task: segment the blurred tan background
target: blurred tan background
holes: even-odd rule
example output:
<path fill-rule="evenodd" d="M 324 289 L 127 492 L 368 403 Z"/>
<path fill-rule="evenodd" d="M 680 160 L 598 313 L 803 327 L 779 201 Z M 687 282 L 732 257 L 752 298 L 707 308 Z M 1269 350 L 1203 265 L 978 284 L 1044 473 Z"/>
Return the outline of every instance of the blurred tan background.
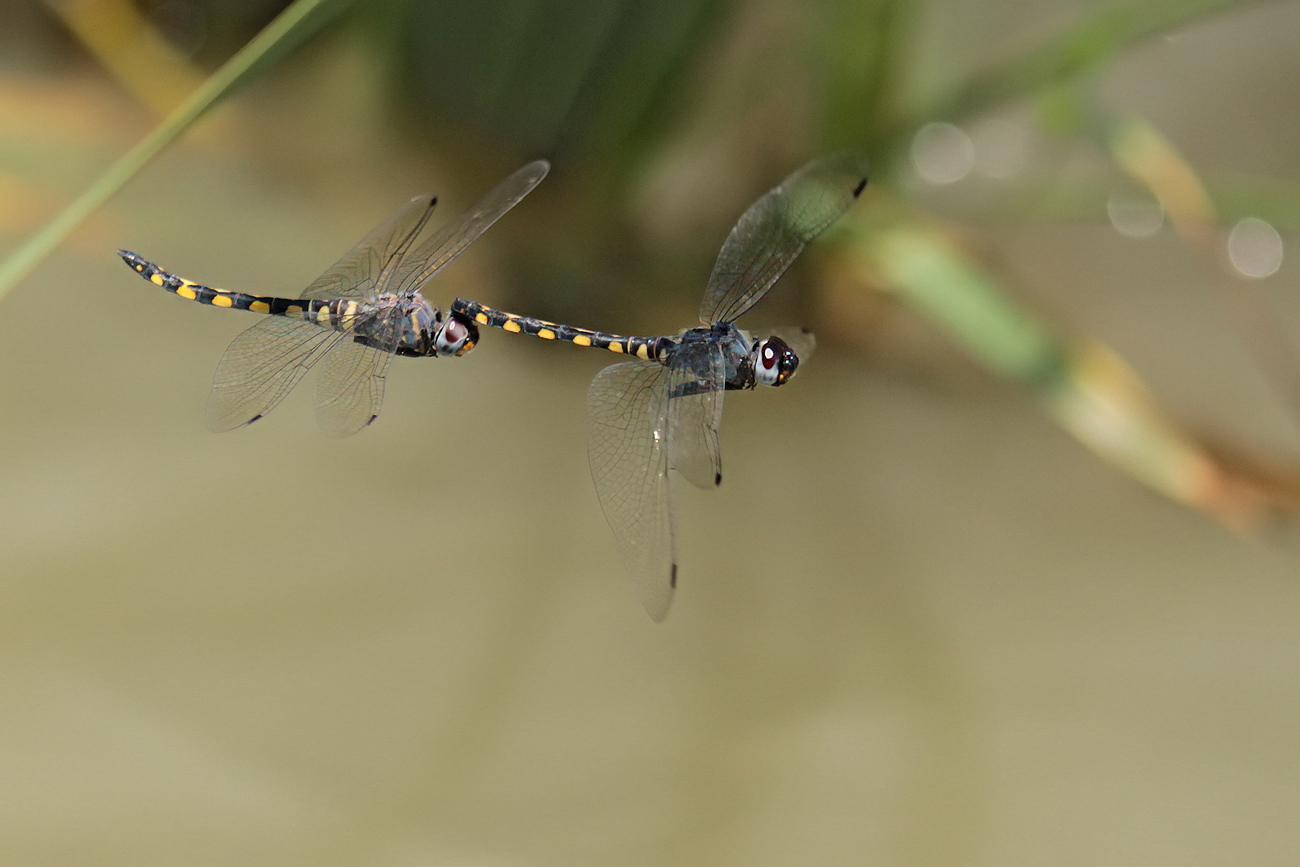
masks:
<path fill-rule="evenodd" d="M 985 372 L 903 304 L 836 290 L 821 278 L 827 255 L 814 249 L 745 323 L 813 325 L 825 337 L 789 388 L 728 396 L 722 434 L 727 483 L 710 493 L 679 485 L 682 575 L 668 622 L 652 624 L 624 577 L 586 471 L 585 390 L 607 355 L 489 332 L 465 359 L 395 360 L 380 420 L 350 440 L 329 441 L 315 427 L 308 383 L 257 426 L 220 436 L 203 428 L 203 404 L 222 349 L 254 317 L 183 302 L 130 274 L 113 253 L 126 246 L 193 280 L 256 293 L 294 294 L 411 194 L 434 191 L 444 221 L 527 158 L 551 157 L 554 174 L 441 276 L 429 300 L 446 305 L 457 295 L 590 327 L 644 334 L 690 326 L 716 248 L 748 202 L 810 156 L 853 139 L 870 145 L 878 173 L 866 197 L 919 202 L 972 238 L 1023 291 L 1016 301 L 1110 344 L 1134 366 L 1178 422 L 1284 472 L 1297 461 L 1296 424 L 1212 289 L 1167 227 L 1137 240 L 1115 232 L 1104 204 L 1115 182 L 1090 175 L 1087 136 L 1051 139 L 1022 101 L 999 109 L 1031 142 L 1017 171 L 1076 181 L 1080 193 L 1027 203 L 1013 176 L 926 186 L 906 161 L 912 129 L 862 131 L 806 100 L 817 64 L 798 28 L 836 19 L 760 1 L 677 7 L 668 50 L 639 54 L 609 34 L 647 34 L 630 7 L 556 4 L 509 8 L 413 3 L 381 5 L 335 21 L 169 149 L 3 302 L 0 328 L 0 862 L 9 865 L 967 865 L 1294 864 L 1300 845 L 1300 554 L 1287 516 L 1242 535 L 1147 490 L 1053 425 L 1025 389 Z M 1095 76 L 1095 105 L 1151 117 L 1199 168 L 1220 177 L 1271 178 L 1275 214 L 1297 178 L 1300 7 L 1284 3 L 1231 10 L 1132 46 Z M 0 232 L 11 250 L 153 125 L 158 117 L 83 50 L 51 6 L 14 4 L 5 14 L 0 92 Z M 862 6 L 909 21 L 892 67 L 920 95 L 1068 24 L 1080 3 Z M 275 4 L 142 5 L 170 32 L 196 71 L 210 69 L 275 13 Z M 582 54 L 557 38 L 595 20 L 607 22 L 560 110 L 519 88 L 560 82 L 549 61 Z M 428 78 L 499 70 L 474 45 L 505 28 L 519 64 L 476 95 L 463 81 L 423 84 L 411 57 L 426 57 Z M 1292 261 L 1266 280 L 1288 331 L 1300 321 Z M 633 77 L 616 60 L 667 56 Z"/>

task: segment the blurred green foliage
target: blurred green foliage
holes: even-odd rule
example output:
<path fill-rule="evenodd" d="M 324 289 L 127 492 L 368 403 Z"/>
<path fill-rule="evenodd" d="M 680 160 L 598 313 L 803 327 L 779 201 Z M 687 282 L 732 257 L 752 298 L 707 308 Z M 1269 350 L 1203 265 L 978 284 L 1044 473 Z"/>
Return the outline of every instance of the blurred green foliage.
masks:
<path fill-rule="evenodd" d="M 387 114 L 408 136 L 474 174 L 498 174 L 529 158 L 548 157 L 556 168 L 546 187 L 547 221 L 512 239 L 517 260 L 528 262 L 529 279 L 517 281 L 515 299 L 494 299 L 552 319 L 598 321 L 632 301 L 659 308 L 688 309 L 730 220 L 766 186 L 812 155 L 845 146 L 865 148 L 873 161 L 872 191 L 838 236 L 861 253 L 852 277 L 861 293 L 891 292 L 928 317 L 991 371 L 1033 387 L 1086 366 L 1069 364 L 1070 343 L 1017 304 L 1009 281 L 969 259 L 926 195 L 911 166 L 917 131 L 930 122 L 967 123 L 1011 107 L 1035 106 L 1035 135 L 1091 150 L 1103 168 L 1080 180 L 1062 180 L 1051 170 L 1021 182 L 1020 195 L 966 209 L 964 216 L 1030 220 L 1073 208 L 1075 216 L 1103 218 L 1099 179 L 1124 180 L 1128 169 L 1108 151 L 1108 133 L 1126 120 L 1111 116 L 1095 96 L 1100 73 L 1135 44 L 1253 0 L 1157 0 L 1086 7 L 1053 33 L 985 58 L 945 58 L 926 45 L 926 7 L 900 0 L 815 0 L 811 2 L 675 0 L 652 4 L 623 0 L 322 0 L 299 0 L 69 209 L 1 267 L 0 284 L 11 283 L 163 145 L 184 131 L 213 102 L 228 95 L 331 23 L 333 34 L 365 34 L 370 64 L 381 69 Z M 137 6 L 201 64 L 213 63 L 247 38 L 284 4 L 265 0 L 142 0 Z M 945 265 L 916 270 L 868 239 L 884 227 L 909 240 L 906 261 Z M 1171 147 L 1152 155 L 1183 175 L 1184 189 L 1208 190 Z M 1025 369 L 1007 367 L 1027 333 L 1037 342 Z M 73 0 L 47 0 L 49 6 L 74 21 Z M 1213 232 L 1179 232 L 1185 243 L 1205 245 Z M 1292 198 L 1283 196 L 1272 211 L 1293 217 Z M 1177 226 L 1177 205 L 1161 200 Z"/>
<path fill-rule="evenodd" d="M 674 119 L 673 85 L 716 27 L 722 5 L 714 0 L 671 0 L 650 4 L 624 0 L 505 0 L 474 4 L 392 0 L 378 17 L 392 67 L 391 81 L 398 90 L 404 107 L 422 119 L 422 132 L 431 135 L 450 129 L 525 153 L 542 153 L 553 157 L 627 164 L 650 152 Z"/>

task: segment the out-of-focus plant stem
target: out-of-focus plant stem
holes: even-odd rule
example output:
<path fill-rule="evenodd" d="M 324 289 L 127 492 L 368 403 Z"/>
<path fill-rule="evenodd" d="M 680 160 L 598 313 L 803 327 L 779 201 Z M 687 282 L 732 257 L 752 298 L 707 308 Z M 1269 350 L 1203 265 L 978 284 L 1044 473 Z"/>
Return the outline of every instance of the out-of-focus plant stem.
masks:
<path fill-rule="evenodd" d="M 1142 119 L 1132 118 L 1114 124 L 1107 139 L 1112 156 L 1121 168 L 1150 191 L 1162 206 L 1182 245 L 1199 260 L 1213 285 L 1219 288 L 1223 303 L 1268 380 L 1276 387 L 1290 407 L 1294 419 L 1300 420 L 1300 357 L 1289 335 L 1278 324 L 1285 320 L 1259 282 L 1227 267 L 1224 245 L 1226 232 L 1196 171 L 1158 131 Z"/>
<path fill-rule="evenodd" d="M 15 285 L 26 276 L 87 217 L 119 189 L 164 147 L 176 138 L 220 99 L 228 94 L 266 63 L 288 50 L 305 32 L 321 23 L 322 15 L 312 16 L 319 11 L 335 11 L 343 6 L 342 0 L 297 0 L 210 77 L 138 144 L 128 151 L 75 200 L 0 265 L 0 299 L 4 298 Z"/>
<path fill-rule="evenodd" d="M 857 223 L 850 225 L 849 266 L 863 275 L 878 275 L 889 288 L 960 343 L 980 363 L 994 373 L 1027 386 L 1059 424 L 1095 452 L 1171 500 L 1206 511 L 1229 526 L 1243 530 L 1256 522 L 1269 497 L 1253 490 L 1250 481 L 1240 479 L 1160 409 L 1134 372 L 1111 350 L 1095 340 L 1068 337 L 1013 301 L 998 279 L 974 265 L 945 233 L 928 225 L 912 223 L 871 231 Z"/>
<path fill-rule="evenodd" d="M 141 14 L 131 0 L 45 0 L 46 4 L 56 13 L 68 28 L 127 89 L 162 116 L 170 112 L 201 85 L 202 77 Z"/>

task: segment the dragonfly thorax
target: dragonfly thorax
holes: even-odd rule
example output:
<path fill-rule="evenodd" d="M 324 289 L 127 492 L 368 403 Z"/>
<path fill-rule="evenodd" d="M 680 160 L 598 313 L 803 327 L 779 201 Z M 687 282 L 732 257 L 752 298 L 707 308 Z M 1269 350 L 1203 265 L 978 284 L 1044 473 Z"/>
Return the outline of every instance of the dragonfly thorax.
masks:
<path fill-rule="evenodd" d="M 379 294 L 372 305 L 377 315 L 362 318 L 354 327 L 357 341 L 383 348 L 390 341 L 396 345 L 390 350 L 399 355 L 410 357 L 459 356 L 471 350 L 477 341 L 478 333 L 475 325 L 453 315 L 444 320 L 439 309 L 431 304 L 417 291 Z"/>
<path fill-rule="evenodd" d="M 798 354 L 783 340 L 775 335 L 755 341 L 743 330 L 730 323 L 715 323 L 710 326 L 691 329 L 681 334 L 675 351 L 692 344 L 709 343 L 720 348 L 727 390 L 753 389 L 758 384 L 777 386 L 785 384 L 793 375 L 799 364 Z M 696 357 L 695 353 L 688 352 L 688 356 Z M 703 376 L 705 370 L 695 371 Z"/>

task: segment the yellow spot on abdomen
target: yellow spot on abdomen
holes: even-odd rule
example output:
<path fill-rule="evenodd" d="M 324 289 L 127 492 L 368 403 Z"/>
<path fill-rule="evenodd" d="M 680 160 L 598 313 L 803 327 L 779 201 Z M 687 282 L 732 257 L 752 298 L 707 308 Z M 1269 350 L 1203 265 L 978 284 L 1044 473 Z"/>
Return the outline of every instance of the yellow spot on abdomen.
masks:
<path fill-rule="evenodd" d="M 211 303 L 214 306 L 228 308 L 232 307 L 233 303 L 231 296 L 222 294 L 218 294 L 212 298 Z"/>
<path fill-rule="evenodd" d="M 297 314 L 303 312 L 304 307 L 297 305 L 288 305 L 285 310 L 286 314 Z"/>
<path fill-rule="evenodd" d="M 196 293 L 194 289 L 187 285 L 182 286 L 177 288 L 175 293 L 180 297 L 190 300 L 196 300 Z"/>
<path fill-rule="evenodd" d="M 550 340 L 555 339 L 556 335 L 552 330 L 543 328 L 537 332 L 537 336 L 543 339 Z"/>
<path fill-rule="evenodd" d="M 502 324 L 502 329 L 506 331 L 517 333 L 521 331 L 521 326 L 516 320 L 507 320 Z"/>
<path fill-rule="evenodd" d="M 162 286 L 165 281 L 161 274 L 157 273 L 152 274 L 148 279 L 156 285 Z"/>
<path fill-rule="evenodd" d="M 592 341 L 590 337 L 586 335 L 579 334 L 574 336 L 572 339 L 573 344 L 586 347 L 592 346 Z"/>
<path fill-rule="evenodd" d="M 641 344 L 637 347 L 635 355 L 644 360 L 649 360 L 649 354 L 647 345 Z"/>
<path fill-rule="evenodd" d="M 475 318 L 477 322 L 484 325 L 488 324 L 488 316 L 484 313 L 478 313 Z"/>
<path fill-rule="evenodd" d="M 248 309 L 254 312 L 261 313 L 270 313 L 270 304 L 264 301 L 252 301 L 250 304 Z"/>
<path fill-rule="evenodd" d="M 624 347 L 621 343 L 617 342 L 613 342 L 608 345 L 607 349 L 612 352 L 617 353 L 624 353 Z"/>
<path fill-rule="evenodd" d="M 323 325 L 328 325 L 330 322 L 330 312 L 328 306 L 322 306 L 315 311 L 317 322 Z"/>

